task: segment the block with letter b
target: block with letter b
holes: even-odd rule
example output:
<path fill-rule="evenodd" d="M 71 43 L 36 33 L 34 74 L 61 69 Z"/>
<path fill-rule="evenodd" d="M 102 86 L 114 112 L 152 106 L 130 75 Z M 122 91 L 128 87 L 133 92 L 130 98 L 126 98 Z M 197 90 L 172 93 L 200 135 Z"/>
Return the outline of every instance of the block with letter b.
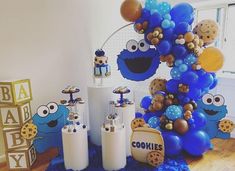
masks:
<path fill-rule="evenodd" d="M 21 136 L 21 129 L 19 128 L 14 128 L 16 129 L 10 128 L 4 128 L 3 130 L 3 134 L 4 138 L 6 151 L 9 151 L 17 149 L 26 148 L 27 148 L 32 145 L 32 141 L 28 140 L 27 140 Z"/>
<path fill-rule="evenodd" d="M 21 127 L 32 118 L 32 115 L 30 102 L 29 102 L 22 104 L 18 105 L 4 106 L 0 106 L 0 118 L 1 124 L 3 128 L 12 127 L 12 128 L 17 127 Z"/>
<path fill-rule="evenodd" d="M 31 167 L 36 160 L 36 151 L 33 145 L 28 148 L 25 148 L 18 150 L 11 151 L 6 153 L 7 163 L 8 161 L 8 166 L 9 170 L 31 170 Z"/>
<path fill-rule="evenodd" d="M 30 81 L 29 79 L 25 79 L 26 80 L 8 81 L 0 82 L 0 104 L 15 105 L 30 101 L 31 100 L 32 100 L 31 86 Z"/>

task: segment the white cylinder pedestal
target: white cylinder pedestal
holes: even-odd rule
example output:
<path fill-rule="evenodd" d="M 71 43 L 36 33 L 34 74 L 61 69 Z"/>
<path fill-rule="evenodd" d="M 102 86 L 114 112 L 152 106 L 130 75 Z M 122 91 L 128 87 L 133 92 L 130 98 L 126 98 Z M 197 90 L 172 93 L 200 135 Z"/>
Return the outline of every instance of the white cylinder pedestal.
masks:
<path fill-rule="evenodd" d="M 123 127 L 112 132 L 110 130 L 106 130 L 106 128 L 101 127 L 102 137 L 102 154 L 103 168 L 106 170 L 111 170 L 109 171 L 115 170 L 119 170 L 125 167 L 126 163 L 126 152 L 125 143 L 126 145 L 125 136 L 125 130 L 124 125 Z"/>
<path fill-rule="evenodd" d="M 104 121 L 106 116 L 109 112 L 109 101 L 112 101 L 114 98 L 114 96 L 112 92 L 113 91 L 113 87 L 94 86 L 95 87 L 88 87 L 89 114 L 90 124 L 90 138 L 92 143 L 99 146 L 101 145 L 101 132 L 100 128 L 102 125 Z"/>
<path fill-rule="evenodd" d="M 64 150 L 64 160 L 65 168 L 67 169 L 78 170 L 82 170 L 88 167 L 89 162 L 88 153 L 88 142 L 87 131 L 87 127 L 83 127 L 83 125 L 76 125 L 75 127 L 72 125 L 70 125 L 66 127 L 68 128 L 62 128 L 63 152 Z M 68 131 L 69 127 L 75 128 L 76 130 L 76 132 L 71 131 L 71 132 Z"/>
<path fill-rule="evenodd" d="M 115 113 L 117 113 L 120 118 L 120 120 L 123 124 L 124 123 L 126 130 L 126 156 L 131 156 L 131 137 L 132 133 L 131 124 L 132 120 L 135 119 L 135 105 L 134 103 L 132 104 L 128 104 L 124 106 L 117 107 L 113 107 L 115 108 Z"/>

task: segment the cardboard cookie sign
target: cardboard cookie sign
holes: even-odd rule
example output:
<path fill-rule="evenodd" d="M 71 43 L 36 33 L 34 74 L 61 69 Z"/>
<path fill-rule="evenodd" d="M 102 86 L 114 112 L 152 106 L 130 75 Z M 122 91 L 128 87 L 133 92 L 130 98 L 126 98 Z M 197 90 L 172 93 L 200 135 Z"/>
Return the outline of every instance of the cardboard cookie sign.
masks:
<path fill-rule="evenodd" d="M 162 137 L 160 131 L 156 130 L 156 129 L 145 127 L 138 127 L 140 128 L 135 128 L 133 131 L 131 139 L 131 152 L 134 159 L 140 162 L 147 163 L 153 166 L 158 166 L 163 163 L 164 159 L 164 142 Z"/>

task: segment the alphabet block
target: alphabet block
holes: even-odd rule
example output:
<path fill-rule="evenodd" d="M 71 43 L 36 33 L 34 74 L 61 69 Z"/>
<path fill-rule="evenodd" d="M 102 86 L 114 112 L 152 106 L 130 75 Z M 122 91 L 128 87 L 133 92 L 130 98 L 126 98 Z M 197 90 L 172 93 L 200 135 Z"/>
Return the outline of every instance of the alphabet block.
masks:
<path fill-rule="evenodd" d="M 32 100 L 31 86 L 29 78 L 24 80 L 10 81 L 0 82 L 0 104 L 17 105 L 21 103 L 27 102 L 31 100 Z"/>
<path fill-rule="evenodd" d="M 31 146 L 31 141 L 25 139 L 21 136 L 21 132 L 20 128 L 11 129 L 9 128 L 4 128 L 3 130 L 3 134 L 5 143 L 6 151 L 10 151 L 16 149 L 25 148 L 29 148 L 27 147 Z"/>
<path fill-rule="evenodd" d="M 0 118 L 2 127 L 7 128 L 21 127 L 32 118 L 32 116 L 30 102 L 28 102 L 23 104 L 14 106 L 0 106 Z"/>
<path fill-rule="evenodd" d="M 24 149 L 16 150 L 9 152 L 6 153 L 8 165 L 9 170 L 32 170 L 30 169 L 33 164 L 36 160 L 36 151 L 33 145 L 31 147 Z"/>

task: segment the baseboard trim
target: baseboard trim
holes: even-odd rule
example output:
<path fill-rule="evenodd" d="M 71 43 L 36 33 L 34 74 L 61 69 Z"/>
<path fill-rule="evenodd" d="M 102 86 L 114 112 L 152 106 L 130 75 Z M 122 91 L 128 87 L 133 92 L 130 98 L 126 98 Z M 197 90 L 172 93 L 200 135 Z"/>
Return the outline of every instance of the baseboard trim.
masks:
<path fill-rule="evenodd" d="M 6 159 L 5 155 L 1 155 L 0 158 L 0 163 L 6 162 Z"/>

